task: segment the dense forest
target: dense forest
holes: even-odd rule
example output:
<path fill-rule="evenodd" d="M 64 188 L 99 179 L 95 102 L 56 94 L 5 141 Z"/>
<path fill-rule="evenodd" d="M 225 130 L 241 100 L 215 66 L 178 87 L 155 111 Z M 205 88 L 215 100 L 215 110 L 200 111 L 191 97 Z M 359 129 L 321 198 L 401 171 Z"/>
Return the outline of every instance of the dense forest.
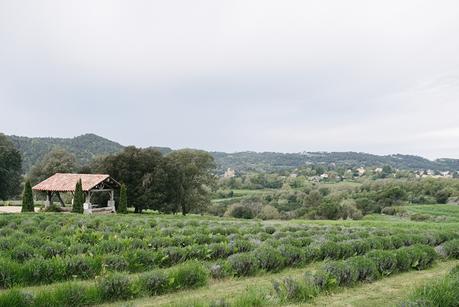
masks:
<path fill-rule="evenodd" d="M 459 159 L 439 159 L 432 161 L 422 157 L 410 155 L 388 155 L 384 156 L 355 152 L 305 152 L 301 153 L 251 152 L 226 153 L 221 152 L 209 152 L 214 157 L 217 167 L 217 171 L 220 175 L 229 167 L 240 173 L 253 172 L 269 172 L 297 168 L 309 164 L 329 164 L 334 163 L 339 166 L 350 167 L 384 166 L 388 165 L 395 168 L 410 170 L 429 169 L 439 171 L 459 171 Z M 23 173 L 28 173 L 32 167 L 54 148 L 60 148 L 74 154 L 79 165 L 86 165 L 95 157 L 118 153 L 125 147 L 117 143 L 93 134 L 87 134 L 73 138 L 33 138 L 13 136 L 9 137 L 23 156 Z M 151 147 L 158 150 L 163 154 L 170 153 L 172 149 L 165 147 Z"/>

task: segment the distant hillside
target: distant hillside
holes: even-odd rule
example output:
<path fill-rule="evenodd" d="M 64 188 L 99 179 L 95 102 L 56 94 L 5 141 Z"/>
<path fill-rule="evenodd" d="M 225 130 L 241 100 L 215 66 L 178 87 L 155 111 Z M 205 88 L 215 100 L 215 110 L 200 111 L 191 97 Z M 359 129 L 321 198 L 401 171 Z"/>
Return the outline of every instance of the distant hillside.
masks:
<path fill-rule="evenodd" d="M 418 156 L 397 154 L 382 156 L 364 153 L 352 152 L 315 152 L 293 153 L 285 153 L 265 152 L 261 153 L 251 152 L 226 153 L 220 152 L 211 152 L 216 160 L 220 173 L 228 168 L 232 168 L 242 172 L 251 171 L 263 172 L 295 168 L 307 164 L 327 164 L 334 163 L 338 165 L 349 167 L 372 166 L 380 166 L 389 165 L 395 168 L 413 170 L 428 169 L 442 171 L 444 170 L 459 171 L 459 159 L 440 159 L 433 161 Z"/>
<path fill-rule="evenodd" d="M 297 168 L 306 164 L 327 164 L 334 163 L 338 165 L 349 167 L 372 166 L 380 166 L 389 165 L 395 168 L 413 170 L 428 169 L 440 171 L 459 171 L 459 159 L 440 159 L 433 161 L 418 156 L 408 155 L 388 155 L 384 156 L 355 152 L 306 152 L 302 153 L 248 152 L 229 153 L 219 152 L 209 152 L 215 159 L 217 165 L 218 173 L 222 173 L 228 168 L 232 168 L 240 172 L 258 171 L 263 172 Z M 121 151 L 125 147 L 117 143 L 93 134 L 87 134 L 73 138 L 33 138 L 14 136 L 9 137 L 23 155 L 23 166 L 25 173 L 47 153 L 55 147 L 63 148 L 74 154 L 81 165 L 89 163 L 95 156 L 113 154 Z M 166 155 L 173 149 L 165 147 L 151 147 Z"/>
<path fill-rule="evenodd" d="M 21 153 L 23 157 L 23 170 L 27 173 L 35 163 L 39 161 L 44 155 L 56 147 L 62 148 L 74 154 L 81 165 L 85 164 L 91 161 L 95 156 L 111 154 L 119 152 L 123 149 L 123 146 L 117 143 L 93 134 L 87 134 L 73 138 L 51 138 L 47 137 L 43 138 L 34 138 L 15 136 L 9 136 L 9 137 Z"/>

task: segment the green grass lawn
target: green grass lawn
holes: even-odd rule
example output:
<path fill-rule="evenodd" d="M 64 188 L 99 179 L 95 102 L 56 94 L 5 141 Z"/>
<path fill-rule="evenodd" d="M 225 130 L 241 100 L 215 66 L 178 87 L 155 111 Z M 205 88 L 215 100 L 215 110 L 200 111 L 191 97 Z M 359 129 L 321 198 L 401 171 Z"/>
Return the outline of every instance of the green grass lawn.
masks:
<path fill-rule="evenodd" d="M 319 297 L 310 304 L 299 304 L 302 306 L 354 306 L 358 307 L 375 306 L 395 306 L 405 299 L 413 289 L 426 283 L 426 280 L 433 280 L 446 275 L 452 268 L 459 264 L 459 261 L 450 261 L 440 263 L 428 270 L 422 271 L 413 271 L 401 274 L 378 281 L 373 283 L 365 284 L 356 287 L 343 289 L 343 291 Z"/>
<path fill-rule="evenodd" d="M 446 221 L 453 222 L 459 222 L 459 205 L 447 204 L 435 204 L 431 205 L 415 205 L 403 206 L 407 211 L 412 214 L 424 214 L 429 215 L 435 217 L 445 217 Z"/>

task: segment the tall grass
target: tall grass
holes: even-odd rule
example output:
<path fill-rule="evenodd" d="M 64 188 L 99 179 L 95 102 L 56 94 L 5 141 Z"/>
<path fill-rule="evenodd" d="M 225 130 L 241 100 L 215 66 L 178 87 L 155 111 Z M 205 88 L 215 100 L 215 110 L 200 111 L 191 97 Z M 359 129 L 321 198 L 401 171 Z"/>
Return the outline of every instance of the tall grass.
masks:
<path fill-rule="evenodd" d="M 402 303 L 401 306 L 416 306 L 455 307 L 459 306 L 459 265 L 443 278 L 431 283 L 429 283 L 413 291 L 408 300 Z"/>

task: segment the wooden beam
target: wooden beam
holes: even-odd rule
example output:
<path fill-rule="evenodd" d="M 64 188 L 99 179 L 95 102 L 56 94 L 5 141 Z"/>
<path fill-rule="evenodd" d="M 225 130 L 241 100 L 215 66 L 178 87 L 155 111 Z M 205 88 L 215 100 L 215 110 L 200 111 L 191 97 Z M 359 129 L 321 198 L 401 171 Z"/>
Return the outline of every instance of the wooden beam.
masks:
<path fill-rule="evenodd" d="M 96 189 L 94 190 L 89 190 L 92 192 L 111 192 L 115 189 Z"/>
<path fill-rule="evenodd" d="M 49 202 L 49 206 L 52 206 L 53 205 L 53 201 L 52 199 L 53 193 L 50 191 L 48 191 L 47 194 L 47 199 Z"/>
<path fill-rule="evenodd" d="M 55 192 L 58 199 L 61 204 L 62 207 L 65 207 L 65 204 L 61 197 L 59 192 Z"/>

